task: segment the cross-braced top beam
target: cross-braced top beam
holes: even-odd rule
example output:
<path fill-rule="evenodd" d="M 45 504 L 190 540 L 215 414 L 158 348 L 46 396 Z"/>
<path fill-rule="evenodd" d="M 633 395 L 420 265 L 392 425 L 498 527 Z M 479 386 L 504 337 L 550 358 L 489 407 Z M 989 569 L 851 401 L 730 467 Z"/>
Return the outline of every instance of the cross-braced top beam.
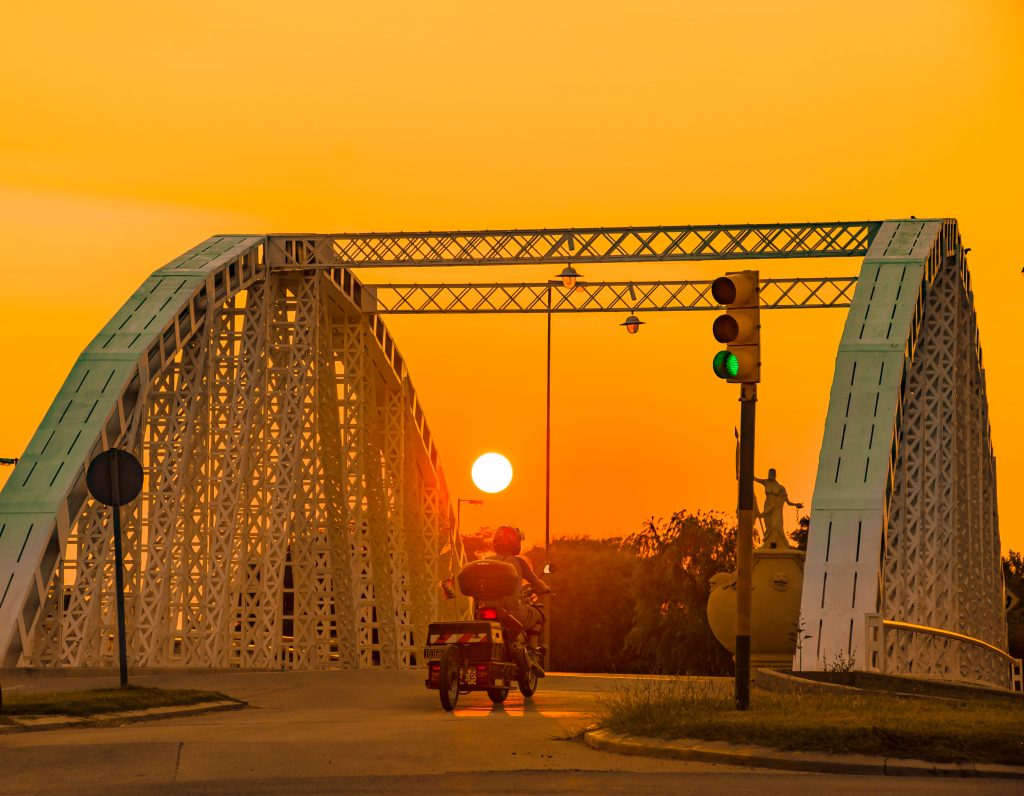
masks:
<path fill-rule="evenodd" d="M 507 313 L 585 312 L 717 310 L 721 308 L 710 292 L 711 281 L 678 281 L 581 283 L 569 290 L 559 283 L 481 284 L 385 284 L 365 287 L 375 297 L 363 305 L 366 311 L 382 314 Z M 804 279 L 767 279 L 761 281 L 761 305 L 763 309 L 830 308 L 849 307 L 857 277 L 827 277 Z"/>
<path fill-rule="evenodd" d="M 577 262 L 581 263 L 827 257 L 863 257 L 881 223 L 873 221 L 840 221 L 819 223 L 580 228 L 551 229 L 270 236 L 270 265 L 274 267 L 385 266 L 493 265 Z"/>

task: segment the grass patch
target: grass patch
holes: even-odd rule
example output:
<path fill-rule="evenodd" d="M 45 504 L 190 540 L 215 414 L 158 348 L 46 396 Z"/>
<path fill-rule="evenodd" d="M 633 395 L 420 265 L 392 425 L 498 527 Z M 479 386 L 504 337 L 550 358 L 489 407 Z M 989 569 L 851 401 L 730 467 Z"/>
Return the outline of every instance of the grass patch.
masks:
<path fill-rule="evenodd" d="M 4 694 L 1 715 L 5 717 L 18 716 L 66 715 L 78 717 L 159 707 L 189 705 L 205 702 L 228 700 L 232 699 L 218 692 L 195 690 L 165 689 L 131 686 L 125 689 L 120 688 L 48 693 Z"/>
<path fill-rule="evenodd" d="M 735 711 L 731 683 L 682 678 L 666 680 L 636 679 L 601 696 L 599 718 L 602 727 L 616 732 L 667 738 L 695 738 L 761 745 L 781 749 L 925 759 L 934 762 L 973 762 L 1024 765 L 1024 700 L 971 699 L 965 701 L 910 699 L 875 693 L 844 695 L 813 693 L 777 693 L 753 689 L 750 711 Z"/>

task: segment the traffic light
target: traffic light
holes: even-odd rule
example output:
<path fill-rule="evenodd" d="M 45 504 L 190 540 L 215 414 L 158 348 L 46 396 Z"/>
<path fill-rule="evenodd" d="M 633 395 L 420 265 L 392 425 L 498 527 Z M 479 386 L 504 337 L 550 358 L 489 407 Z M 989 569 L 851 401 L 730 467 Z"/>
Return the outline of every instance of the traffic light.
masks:
<path fill-rule="evenodd" d="M 718 303 L 725 306 L 726 312 L 715 319 L 713 326 L 713 333 L 716 340 L 727 345 L 726 349 L 717 353 L 712 361 L 715 375 L 731 383 L 758 383 L 760 379 L 759 275 L 757 271 L 747 271 L 729 273 L 714 280 L 711 286 L 711 294 Z"/>

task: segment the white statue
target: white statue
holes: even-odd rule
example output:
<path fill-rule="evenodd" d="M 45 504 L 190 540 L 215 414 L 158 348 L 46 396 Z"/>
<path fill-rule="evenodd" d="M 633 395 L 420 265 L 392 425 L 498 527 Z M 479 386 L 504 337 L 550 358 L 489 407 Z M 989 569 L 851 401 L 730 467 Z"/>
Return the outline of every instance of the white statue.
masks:
<path fill-rule="evenodd" d="M 803 507 L 802 503 L 790 501 L 786 489 L 776 479 L 776 472 L 775 468 L 769 468 L 767 479 L 753 478 L 756 482 L 761 484 L 765 490 L 765 496 L 762 510 L 756 512 L 756 516 L 762 517 L 765 533 L 763 547 L 778 546 L 789 547 L 790 544 L 784 532 L 783 523 L 783 510 L 786 505 L 794 506 L 799 509 Z"/>

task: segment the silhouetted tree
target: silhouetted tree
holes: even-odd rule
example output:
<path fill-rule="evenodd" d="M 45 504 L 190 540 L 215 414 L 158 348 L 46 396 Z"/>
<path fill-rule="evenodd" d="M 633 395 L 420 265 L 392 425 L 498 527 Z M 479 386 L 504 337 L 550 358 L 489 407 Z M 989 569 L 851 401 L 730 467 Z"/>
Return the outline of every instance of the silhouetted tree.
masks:
<path fill-rule="evenodd" d="M 494 529 L 487 527 L 483 527 L 475 531 L 461 534 L 467 561 L 471 561 L 482 558 L 485 558 L 493 554 L 492 540 Z"/>
<path fill-rule="evenodd" d="M 544 549 L 536 546 L 524 553 L 557 594 L 551 602 L 552 655 L 549 663 L 554 670 L 588 672 L 629 671 L 700 674 L 729 674 L 732 670 L 731 656 L 714 638 L 707 623 L 706 608 L 712 575 L 734 569 L 735 528 L 716 514 L 679 512 L 666 521 L 647 520 L 638 533 L 623 539 L 560 538 L 552 542 L 550 556 L 555 572 L 543 576 Z M 493 529 L 485 528 L 462 536 L 469 561 L 490 555 Z"/>
<path fill-rule="evenodd" d="M 792 543 L 796 545 L 797 549 L 806 551 L 808 542 L 810 519 L 810 515 L 804 515 L 799 517 L 797 529 L 789 534 L 789 538 Z"/>
<path fill-rule="evenodd" d="M 558 538 L 552 542 L 550 559 L 555 571 L 551 574 L 542 576 L 556 594 L 551 601 L 551 668 L 560 671 L 592 672 L 637 671 L 636 660 L 625 652 L 624 641 L 633 624 L 632 577 L 638 562 L 632 548 L 623 546 L 621 539 L 594 539 L 582 538 Z M 542 572 L 544 561 L 543 548 L 534 548 L 526 553 L 538 574 Z"/>
<path fill-rule="evenodd" d="M 1020 602 L 1011 610 L 1007 614 L 1009 651 L 1012 656 L 1018 658 L 1024 657 L 1024 558 L 1021 553 L 1011 549 L 1007 557 L 1002 557 L 1002 564 L 1005 584 L 1007 588 Z"/>
<path fill-rule="evenodd" d="M 638 557 L 633 579 L 634 626 L 626 638 L 626 648 L 646 670 L 664 673 L 722 675 L 732 672 L 732 657 L 715 639 L 708 624 L 706 610 L 711 578 L 714 574 L 735 569 L 735 529 L 717 514 L 679 511 L 666 522 L 645 521 L 642 530 L 625 540 Z"/>

